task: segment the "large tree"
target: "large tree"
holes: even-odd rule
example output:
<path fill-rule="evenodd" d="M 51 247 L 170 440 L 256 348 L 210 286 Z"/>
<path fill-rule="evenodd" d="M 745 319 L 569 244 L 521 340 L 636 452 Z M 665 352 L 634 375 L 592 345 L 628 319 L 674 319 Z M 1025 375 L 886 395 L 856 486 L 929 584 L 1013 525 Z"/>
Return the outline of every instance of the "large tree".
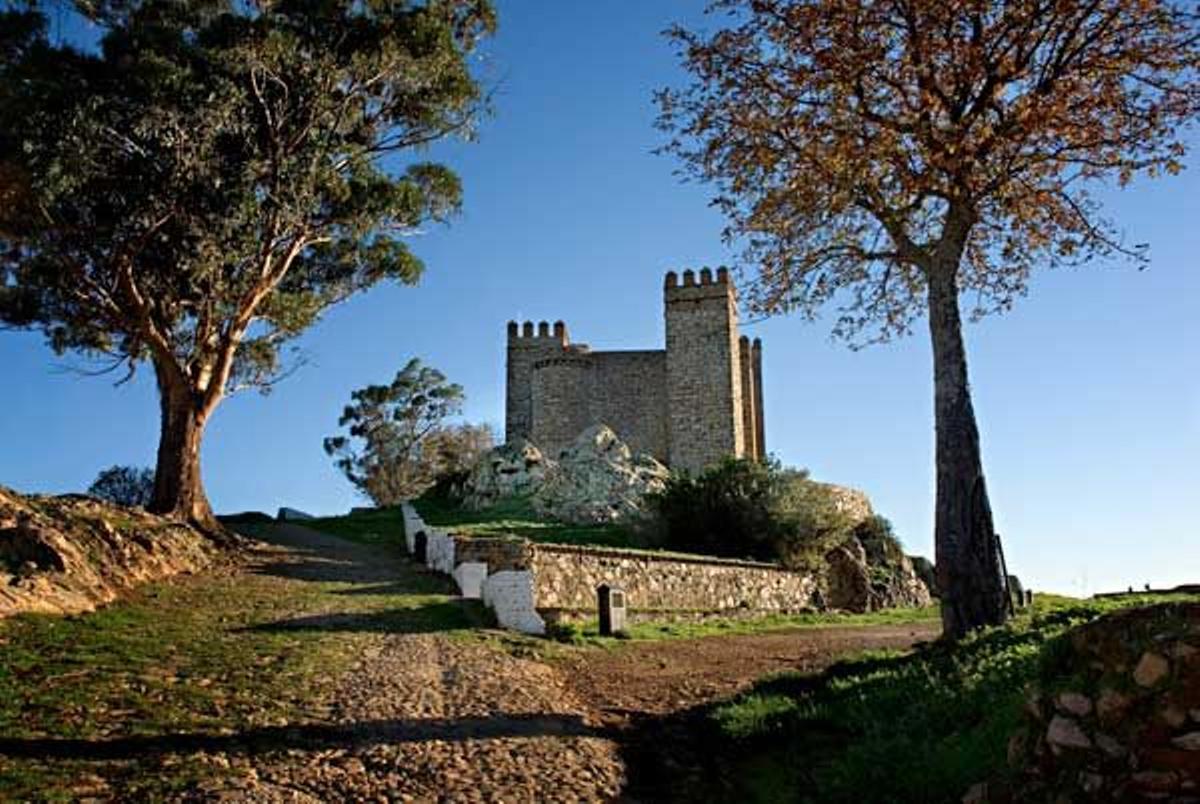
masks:
<path fill-rule="evenodd" d="M 199 461 L 202 433 L 221 400 L 242 387 L 268 388 L 285 367 L 280 348 L 314 322 L 326 308 L 386 278 L 415 283 L 423 267 L 400 240 L 425 222 L 444 219 L 461 205 L 460 181 L 447 167 L 414 160 L 416 150 L 454 133 L 468 134 L 484 99 L 470 66 L 470 52 L 495 25 L 490 0 L 111 0 L 99 3 L 78 0 L 74 8 L 103 29 L 99 48 L 83 49 L 47 38 L 45 13 L 36 5 L 0 13 L 0 196 L 8 202 L 0 210 L 0 323 L 43 331 L 53 349 L 108 357 L 131 372 L 143 360 L 152 364 L 161 400 L 161 431 L 152 511 L 179 516 L 214 532 L 218 528 L 202 487 Z"/>
<path fill-rule="evenodd" d="M 906 333 L 919 316 L 927 315 L 933 350 L 937 481 L 935 538 L 945 633 L 951 638 L 1007 618 L 1003 558 L 986 491 L 961 326 L 960 295 L 970 296 L 974 315 L 1008 308 L 1026 289 L 1031 270 L 1118 254 L 1143 259 L 1140 248 L 1125 245 L 1090 193 L 1099 183 L 1179 171 L 1185 150 L 1180 130 L 1200 109 L 1196 15 L 1167 0 L 720 0 L 709 7 L 723 19 L 711 34 L 676 28 L 669 32 L 692 79 L 688 85 L 660 92 L 661 126 L 673 135 L 665 149 L 679 156 L 691 174 L 716 186 L 715 204 L 727 215 L 726 237 L 743 249 L 744 264 L 757 267 L 749 305 L 765 314 L 798 310 L 810 315 L 831 300 L 841 309 L 835 332 L 860 343 Z"/>

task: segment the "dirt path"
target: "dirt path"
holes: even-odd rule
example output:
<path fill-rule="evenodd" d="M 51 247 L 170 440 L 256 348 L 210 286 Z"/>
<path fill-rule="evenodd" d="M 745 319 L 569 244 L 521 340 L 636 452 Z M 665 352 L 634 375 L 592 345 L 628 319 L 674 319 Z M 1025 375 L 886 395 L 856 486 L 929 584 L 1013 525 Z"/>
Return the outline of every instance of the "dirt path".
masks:
<path fill-rule="evenodd" d="M 358 662 L 343 676 L 330 699 L 331 721 L 325 737 L 311 733 L 281 755 L 262 758 L 240 776 L 204 792 L 225 800 L 270 801 L 307 801 L 404 799 L 472 801 L 601 800 L 614 798 L 623 784 L 623 767 L 614 744 L 601 735 L 598 725 L 553 669 L 541 663 L 514 657 L 470 640 L 433 633 L 379 633 L 365 646 Z M 325 579 L 370 583 L 403 576 L 404 559 L 297 527 L 275 530 L 274 539 L 306 553 L 308 569 Z M 331 613 L 339 629 L 353 628 L 353 618 Z"/>
<path fill-rule="evenodd" d="M 696 707 L 734 692 L 770 671 L 820 669 L 842 654 L 880 647 L 900 647 L 933 635 L 923 628 L 831 629 L 624 645 L 614 650 L 578 649 L 546 662 L 538 649 L 508 650 L 479 637 L 480 607 L 456 598 L 446 580 L 417 568 L 390 545 L 362 545 L 295 526 L 269 526 L 240 563 L 141 589 L 126 600 L 86 616 L 0 622 L 0 799 L 195 800 L 302 802 L 385 800 L 536 801 L 660 800 L 701 763 L 688 723 Z"/>
<path fill-rule="evenodd" d="M 627 716 L 666 715 L 733 695 L 764 676 L 783 671 L 818 673 L 841 657 L 870 650 L 905 649 L 917 642 L 935 639 L 939 632 L 936 622 L 901 626 L 837 627 L 810 628 L 753 635 L 718 636 L 687 640 L 639 643 L 614 651 L 593 651 L 564 661 L 573 688 L 612 723 Z"/>

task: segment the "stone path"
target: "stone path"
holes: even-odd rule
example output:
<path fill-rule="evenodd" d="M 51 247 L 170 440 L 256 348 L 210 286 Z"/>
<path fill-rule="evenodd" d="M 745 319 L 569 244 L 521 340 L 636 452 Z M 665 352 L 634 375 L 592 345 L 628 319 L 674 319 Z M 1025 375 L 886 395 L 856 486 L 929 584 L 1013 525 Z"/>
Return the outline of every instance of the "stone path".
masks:
<path fill-rule="evenodd" d="M 377 633 L 331 697 L 328 727 L 305 727 L 292 747 L 277 755 L 215 757 L 230 762 L 232 778 L 204 791 L 205 796 L 229 801 L 436 800 L 473 801 L 609 800 L 622 788 L 624 772 L 615 747 L 564 683 L 560 674 L 546 664 L 514 657 L 471 640 L 430 633 Z M 398 560 L 375 549 L 319 535 L 300 527 L 289 527 L 274 536 L 302 553 L 306 565 L 325 564 L 321 577 L 374 582 Z"/>

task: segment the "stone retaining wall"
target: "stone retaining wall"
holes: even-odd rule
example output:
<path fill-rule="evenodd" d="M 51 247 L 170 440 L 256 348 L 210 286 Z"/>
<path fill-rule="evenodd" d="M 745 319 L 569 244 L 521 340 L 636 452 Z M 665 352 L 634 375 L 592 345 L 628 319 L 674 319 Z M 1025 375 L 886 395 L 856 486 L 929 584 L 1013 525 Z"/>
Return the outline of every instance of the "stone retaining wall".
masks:
<path fill-rule="evenodd" d="M 659 555 L 638 551 L 553 545 L 535 545 L 532 564 L 538 609 L 592 610 L 596 605 L 596 588 L 604 583 L 624 588 L 630 609 L 713 611 L 741 609 L 762 612 L 792 612 L 813 607 L 818 584 L 812 575 L 788 571 L 767 563 L 719 560 L 705 557 Z"/>
<path fill-rule="evenodd" d="M 652 611 L 660 615 L 726 612 L 739 614 L 792 612 L 818 607 L 818 582 L 812 575 L 784 570 L 772 564 L 599 547 L 538 544 L 514 537 L 475 538 L 428 527 L 410 505 L 403 506 L 406 543 L 412 553 L 418 533 L 425 533 L 427 567 L 454 577 L 464 596 L 481 598 L 494 612 L 500 626 L 528 633 L 545 633 L 545 617 L 595 613 L 597 586 L 607 584 L 624 588 L 631 612 Z"/>

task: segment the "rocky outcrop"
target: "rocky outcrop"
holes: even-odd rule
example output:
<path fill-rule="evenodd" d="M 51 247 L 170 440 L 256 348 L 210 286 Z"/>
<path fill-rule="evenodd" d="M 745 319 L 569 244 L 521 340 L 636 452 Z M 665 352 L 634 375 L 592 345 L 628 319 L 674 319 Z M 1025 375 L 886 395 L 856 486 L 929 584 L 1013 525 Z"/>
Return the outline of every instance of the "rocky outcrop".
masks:
<path fill-rule="evenodd" d="M 968 794 L 982 802 L 1057 801 L 1195 801 L 1200 795 L 1200 602 L 1167 604 L 1119 612 L 1083 626 L 1065 636 L 1060 650 L 1055 650 L 1038 686 L 1028 691 L 1023 726 L 1010 740 L 1008 754 L 1012 772 L 1003 779 L 978 785 Z"/>
<path fill-rule="evenodd" d="M 910 560 L 894 540 L 886 541 L 852 536 L 847 541 L 827 554 L 823 588 L 823 599 L 827 608 L 859 613 L 897 607 L 922 607 L 931 605 L 932 597 L 927 586 L 917 575 Z"/>
<path fill-rule="evenodd" d="M 648 455 L 634 455 L 610 427 L 597 424 L 581 433 L 569 447 L 562 452 L 556 465 L 548 469 L 544 482 L 532 498 L 533 507 L 539 514 L 574 524 L 594 524 L 624 520 L 640 512 L 644 496 L 648 493 L 662 490 L 670 474 L 665 466 Z"/>
<path fill-rule="evenodd" d="M 458 493 L 464 507 L 473 510 L 486 509 L 506 499 L 529 495 L 537 491 L 545 480 L 547 473 L 555 464 L 530 442 L 523 440 L 515 443 L 502 445 L 493 449 L 483 456 L 471 471 Z"/>
<path fill-rule="evenodd" d="M 135 585 L 201 569 L 220 553 L 215 543 L 189 527 L 134 509 L 126 509 L 83 496 L 46 497 L 20 495 L 0 486 L 0 617 L 25 612 L 64 614 L 90 611 L 112 600 Z"/>

